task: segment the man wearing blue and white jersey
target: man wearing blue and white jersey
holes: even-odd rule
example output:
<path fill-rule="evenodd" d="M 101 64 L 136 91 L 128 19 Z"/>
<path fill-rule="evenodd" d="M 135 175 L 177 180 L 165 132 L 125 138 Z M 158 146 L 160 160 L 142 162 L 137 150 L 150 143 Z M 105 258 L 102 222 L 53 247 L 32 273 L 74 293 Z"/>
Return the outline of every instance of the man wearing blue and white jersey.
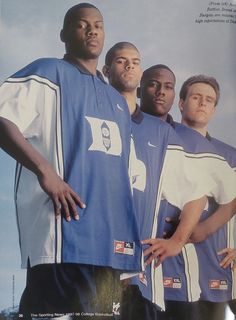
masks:
<path fill-rule="evenodd" d="M 213 173 L 219 174 L 219 179 L 227 180 L 222 173 L 221 163 L 227 164 L 214 147 L 205 139 L 199 134 L 183 125 L 174 122 L 172 118 L 168 113 L 173 104 L 175 93 L 174 89 L 175 85 L 175 76 L 171 70 L 165 65 L 155 65 L 146 70 L 143 75 L 141 82 L 140 94 L 141 98 L 141 108 L 143 111 L 156 116 L 164 121 L 170 123 L 177 133 L 182 139 L 184 148 L 188 155 L 206 166 L 206 170 Z M 191 277 L 192 274 L 198 274 L 197 258 L 194 246 L 188 243 L 183 249 L 181 254 L 176 257 L 166 259 L 163 263 L 164 282 L 167 317 L 173 317 L 176 319 L 198 319 L 198 314 L 197 303 L 188 303 L 188 301 L 195 301 L 199 299 L 200 293 L 200 288 L 198 282 L 198 277 Z M 160 206 L 157 236 L 161 236 L 164 231 L 168 233 L 172 227 L 166 228 L 165 217 L 169 219 L 176 219 L 180 212 L 178 208 L 164 200 Z M 219 192 L 224 196 L 224 186 Z M 212 157 L 214 158 L 215 163 L 212 163 Z M 236 195 L 232 194 L 232 200 Z M 232 191 L 236 188 L 232 186 Z M 219 208 L 223 209 L 224 205 Z M 230 207 L 230 203 L 226 206 Z"/>
<path fill-rule="evenodd" d="M 27 268 L 27 285 L 21 300 L 20 312 L 29 317 L 33 312 L 36 318 L 38 313 L 97 312 L 110 315 L 119 314 L 119 277 L 121 271 L 140 271 L 142 267 L 142 251 L 138 223 L 135 213 L 128 171 L 131 132 L 130 117 L 126 101 L 118 92 L 106 83 L 96 69 L 104 38 L 103 19 L 99 10 L 91 4 L 83 3 L 70 8 L 65 16 L 61 37 L 66 47 L 66 54 L 63 59 L 40 59 L 30 64 L 5 81 L 1 87 L 0 117 L 1 143 L 2 148 L 18 161 L 16 173 L 15 190 L 16 208 L 23 268 Z"/>
<path fill-rule="evenodd" d="M 113 46 L 107 53 L 103 72 L 108 77 L 109 81 L 127 100 L 132 118 L 132 132 L 135 148 L 135 154 L 131 160 L 132 164 L 132 180 L 134 199 L 140 223 L 142 238 L 149 240 L 143 241 L 151 245 L 153 239 L 147 239 L 152 237 L 156 235 L 157 223 L 157 215 L 160 201 L 162 196 L 183 210 L 182 214 L 183 218 L 176 232 L 170 240 L 159 239 L 155 244 L 155 247 L 151 246 L 146 252 L 149 257 L 148 251 L 151 247 L 155 255 L 150 256 L 147 260 L 147 264 L 152 261 L 154 257 L 159 256 L 159 260 L 162 261 L 168 256 L 177 254 L 187 239 L 190 231 L 196 223 L 199 211 L 203 207 L 194 201 L 187 204 L 184 209 L 184 204 L 198 198 L 200 195 L 207 194 L 208 190 L 199 189 L 196 184 L 200 181 L 194 177 L 191 166 L 187 166 L 188 173 L 186 173 L 186 163 L 190 161 L 185 156 L 180 140 L 171 127 L 162 121 L 141 112 L 136 104 L 136 91 L 141 75 L 139 52 L 135 46 L 126 42 L 121 42 Z M 139 297 L 135 299 L 136 293 L 133 289 L 130 299 L 125 294 L 126 303 L 128 306 L 124 313 L 124 318 L 137 316 L 150 317 L 161 317 L 161 314 L 153 313 L 154 307 L 143 300 Z M 161 269 L 159 266 L 155 275 L 157 282 L 158 291 L 154 293 L 154 301 L 159 305 L 163 307 L 162 298 L 162 284 Z M 191 217 L 187 214 L 188 210 L 195 210 L 195 214 Z M 184 220 L 187 224 L 189 229 L 184 229 Z M 173 157 L 175 160 L 175 166 L 173 166 Z M 142 280 L 145 284 L 145 275 Z M 180 187 L 183 192 L 178 192 Z M 149 298 L 148 294 L 143 295 Z M 199 178 L 201 182 L 200 174 Z"/>
<path fill-rule="evenodd" d="M 222 255 L 231 251 L 231 248 L 235 248 L 235 222 L 233 218 L 216 230 L 217 221 L 214 213 L 217 206 L 214 200 L 210 198 L 208 209 L 203 213 L 200 226 L 200 230 L 203 228 L 209 228 L 203 238 L 198 228 L 193 236 L 197 240 L 205 240 L 195 244 L 198 259 L 199 269 L 199 278 L 201 290 L 200 313 L 201 319 L 224 319 L 224 310 L 225 302 L 229 302 L 235 314 L 236 298 L 235 269 L 230 267 L 229 263 L 223 268 L 224 264 L 221 263 Z M 225 158 L 235 172 L 236 164 L 236 149 L 229 145 L 221 141 L 210 136 L 208 132 L 208 125 L 215 112 L 215 108 L 219 99 L 220 91 L 218 82 L 212 77 L 202 75 L 198 75 L 189 78 L 183 84 L 180 91 L 180 97 L 179 106 L 182 116 L 182 123 L 195 130 L 209 141 L 215 147 L 219 154 Z M 225 217 L 225 222 L 229 219 L 223 210 L 221 220 Z M 236 211 L 235 205 L 232 210 L 233 215 Z"/>

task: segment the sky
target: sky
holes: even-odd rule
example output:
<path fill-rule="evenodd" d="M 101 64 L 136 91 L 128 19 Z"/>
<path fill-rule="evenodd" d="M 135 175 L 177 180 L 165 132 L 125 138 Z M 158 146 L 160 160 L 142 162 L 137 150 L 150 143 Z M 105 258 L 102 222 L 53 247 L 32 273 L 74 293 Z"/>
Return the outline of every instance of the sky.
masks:
<path fill-rule="evenodd" d="M 215 116 L 209 127 L 210 134 L 236 147 L 236 131 L 235 127 L 236 119 L 236 43 L 235 39 L 236 29 L 236 0 L 227 1 L 227 9 L 231 9 L 232 18 L 222 16 L 222 6 L 212 6 L 208 0 L 93 0 L 89 1 L 98 7 L 104 16 L 106 35 L 104 49 L 99 62 L 99 70 L 103 67 L 105 53 L 115 43 L 121 41 L 128 41 L 134 43 L 141 52 L 143 69 L 158 63 L 167 64 L 174 72 L 177 78 L 175 103 L 173 107 L 172 114 L 176 120 L 180 120 L 180 114 L 177 107 L 179 89 L 185 79 L 196 74 L 205 74 L 213 76 L 218 80 L 221 88 L 221 95 Z M 62 57 L 64 53 L 64 45 L 60 40 L 59 35 L 65 12 L 78 1 L 64 0 L 0 0 L 0 82 L 35 59 L 42 57 Z M 0 310 L 13 305 L 13 290 L 12 279 L 15 274 L 14 295 L 14 303 L 17 304 L 25 281 L 25 271 L 20 270 L 20 257 L 13 199 L 14 161 L 0 150 L 0 212 L 1 216 L 0 235 Z M 211 22 L 206 14 L 221 14 L 217 17 L 221 22 Z"/>

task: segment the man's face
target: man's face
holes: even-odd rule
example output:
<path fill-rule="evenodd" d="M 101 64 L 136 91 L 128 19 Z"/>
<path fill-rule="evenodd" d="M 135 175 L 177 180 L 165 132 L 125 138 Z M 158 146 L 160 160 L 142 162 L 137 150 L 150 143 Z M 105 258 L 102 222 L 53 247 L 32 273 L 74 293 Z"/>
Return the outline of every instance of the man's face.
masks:
<path fill-rule="evenodd" d="M 106 75 L 109 79 L 109 83 L 120 92 L 131 92 L 136 90 L 140 82 L 141 77 L 142 73 L 140 62 L 140 55 L 135 49 L 131 48 L 123 48 L 125 49 L 120 49 L 115 52 L 113 60 L 110 67 L 107 70 Z"/>
<path fill-rule="evenodd" d="M 141 109 L 145 112 L 158 117 L 165 119 L 167 115 L 173 104 L 175 96 L 175 79 L 173 73 L 166 69 L 154 69 L 149 71 L 149 72 L 145 77 L 140 89 Z"/>
<path fill-rule="evenodd" d="M 185 100 L 181 99 L 180 98 L 179 107 L 182 114 L 182 117 L 186 124 L 192 127 L 206 127 L 208 123 L 213 115 L 215 111 L 216 93 L 213 88 L 209 85 L 204 83 L 195 83 L 189 87 Z"/>
<path fill-rule="evenodd" d="M 83 8 L 78 10 L 76 17 L 70 24 L 67 31 L 67 37 L 66 42 L 68 46 L 71 53 L 78 57 L 82 59 L 94 59 L 98 58 L 102 50 L 104 42 L 104 32 L 103 19 L 99 11 L 93 8 Z"/>

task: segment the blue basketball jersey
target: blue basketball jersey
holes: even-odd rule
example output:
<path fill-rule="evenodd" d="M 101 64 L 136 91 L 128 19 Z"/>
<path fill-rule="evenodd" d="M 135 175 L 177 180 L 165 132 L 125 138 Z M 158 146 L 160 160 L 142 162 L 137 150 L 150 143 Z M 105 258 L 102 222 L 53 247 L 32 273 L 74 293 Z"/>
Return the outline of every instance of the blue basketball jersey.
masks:
<path fill-rule="evenodd" d="M 110 266 L 117 269 L 126 270 L 141 270 L 142 258 L 142 249 L 140 245 L 139 229 L 133 203 L 128 171 L 131 129 L 129 112 L 125 99 L 114 89 L 104 82 L 100 74 L 92 75 L 87 71 L 64 60 L 49 58 L 38 60 L 27 66 L 6 81 L 1 87 L 0 115 L 15 123 L 28 141 L 47 159 L 56 171 L 86 203 L 86 209 L 79 209 L 80 220 L 68 222 L 64 219 L 55 220 L 53 205 L 48 196 L 42 190 L 35 175 L 21 165 L 17 166 L 15 190 L 17 218 L 19 231 L 23 267 L 27 267 L 27 262 L 32 266 L 44 263 L 81 263 L 102 266 Z"/>
<path fill-rule="evenodd" d="M 132 132 L 135 148 L 135 156 L 133 160 L 132 173 L 132 181 L 134 201 L 139 221 L 141 239 L 154 238 L 160 229 L 164 216 L 158 206 L 163 203 L 164 199 L 174 207 L 178 209 L 178 215 L 185 203 L 198 198 L 208 193 L 213 187 L 212 181 L 209 176 L 200 171 L 196 165 L 198 160 L 192 160 L 192 154 L 186 153 L 182 146 L 182 141 L 170 126 L 158 118 L 148 115 L 137 110 L 132 119 Z M 147 267 L 145 272 L 132 279 L 132 284 L 138 284 L 144 297 L 156 303 L 162 308 L 164 308 L 163 297 L 162 271 L 161 266 L 155 269 L 152 264 Z"/>
<path fill-rule="evenodd" d="M 199 270 L 199 277 L 201 292 L 201 299 L 204 300 L 216 302 L 225 302 L 236 298 L 236 294 L 235 271 L 229 267 L 226 269 L 220 268 L 220 262 L 224 257 L 217 255 L 217 252 L 224 248 L 230 247 L 235 249 L 235 218 L 233 217 L 230 221 L 211 235 L 204 241 L 195 245 L 198 258 Z M 207 138 L 217 150 L 220 155 L 224 156 L 234 171 L 236 173 L 236 149 L 233 147 L 208 135 Z M 210 216 L 218 207 L 215 201 L 211 197 L 207 210 L 203 212 L 202 219 L 203 220 Z"/>
<path fill-rule="evenodd" d="M 185 245 L 181 253 L 177 256 L 166 259 L 163 263 L 163 269 L 165 296 L 165 300 L 188 301 L 197 301 L 200 297 L 206 300 L 218 302 L 227 300 L 222 299 L 227 291 L 231 296 L 232 288 L 232 275 L 229 276 L 230 271 L 226 272 L 219 266 L 220 257 L 217 256 L 217 251 L 227 243 L 227 237 L 232 238 L 232 228 L 228 230 L 228 236 L 227 236 L 226 225 L 215 234 L 211 236 L 205 241 L 195 246 L 191 244 Z M 182 139 L 185 149 L 190 157 L 192 152 L 198 157 L 202 156 L 210 158 L 214 157 L 218 159 L 219 163 L 228 161 L 229 157 L 226 153 L 220 151 L 216 144 L 210 142 L 197 132 L 181 124 L 175 123 L 174 126 L 176 132 Z M 214 197 L 208 198 L 208 204 L 203 213 L 201 219 L 204 219 L 214 212 L 218 206 Z M 160 212 L 165 213 L 170 217 L 178 216 L 179 210 L 166 202 L 161 205 Z M 220 179 L 227 184 L 228 175 L 224 177 L 223 170 L 216 170 L 216 166 L 213 166 L 209 163 L 215 171 L 215 174 L 219 174 L 219 185 Z M 162 227 L 159 231 L 159 237 L 165 229 L 165 224 L 162 222 Z M 220 288 L 209 289 L 217 283 Z M 218 190 L 224 194 L 223 184 Z M 235 193 L 235 186 L 230 189 Z M 222 280 L 219 276 L 219 270 L 222 276 Z M 231 154 L 233 149 L 231 147 Z"/>

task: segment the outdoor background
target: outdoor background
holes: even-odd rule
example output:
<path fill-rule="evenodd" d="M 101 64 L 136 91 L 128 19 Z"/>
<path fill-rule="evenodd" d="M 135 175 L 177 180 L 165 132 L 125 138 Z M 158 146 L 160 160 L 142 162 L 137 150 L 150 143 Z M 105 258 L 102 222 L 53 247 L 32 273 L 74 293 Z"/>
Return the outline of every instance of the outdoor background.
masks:
<path fill-rule="evenodd" d="M 221 5 L 213 5 L 211 1 L 201 0 L 93 0 L 89 2 L 97 6 L 103 14 L 105 23 L 106 39 L 103 53 L 100 59 L 99 70 L 103 66 L 105 53 L 113 44 L 119 41 L 129 41 L 135 44 L 141 52 L 143 69 L 158 63 L 166 64 L 175 72 L 177 80 L 175 105 L 171 113 L 177 121 L 180 117 L 177 106 L 179 89 L 184 80 L 190 76 L 202 73 L 216 77 L 221 87 L 221 96 L 215 117 L 210 126 L 210 134 L 236 147 L 236 131 L 235 127 L 236 119 L 236 38 L 236 1 L 227 1 L 227 8 L 232 10 L 232 17 L 222 16 L 223 9 Z M 78 1 L 62 0 L 0 0 L 0 83 L 21 68 L 39 57 L 62 57 L 64 53 L 64 46 L 59 37 L 65 12 Z M 17 229 L 14 210 L 13 194 L 14 172 L 15 162 L 4 153 L 0 151 L 0 261 L 0 311 L 13 305 L 17 305 L 25 282 L 25 271 L 20 269 L 20 258 Z M 216 22 L 206 14 L 218 14 Z M 13 274 L 14 278 L 14 295 L 13 292 Z"/>

